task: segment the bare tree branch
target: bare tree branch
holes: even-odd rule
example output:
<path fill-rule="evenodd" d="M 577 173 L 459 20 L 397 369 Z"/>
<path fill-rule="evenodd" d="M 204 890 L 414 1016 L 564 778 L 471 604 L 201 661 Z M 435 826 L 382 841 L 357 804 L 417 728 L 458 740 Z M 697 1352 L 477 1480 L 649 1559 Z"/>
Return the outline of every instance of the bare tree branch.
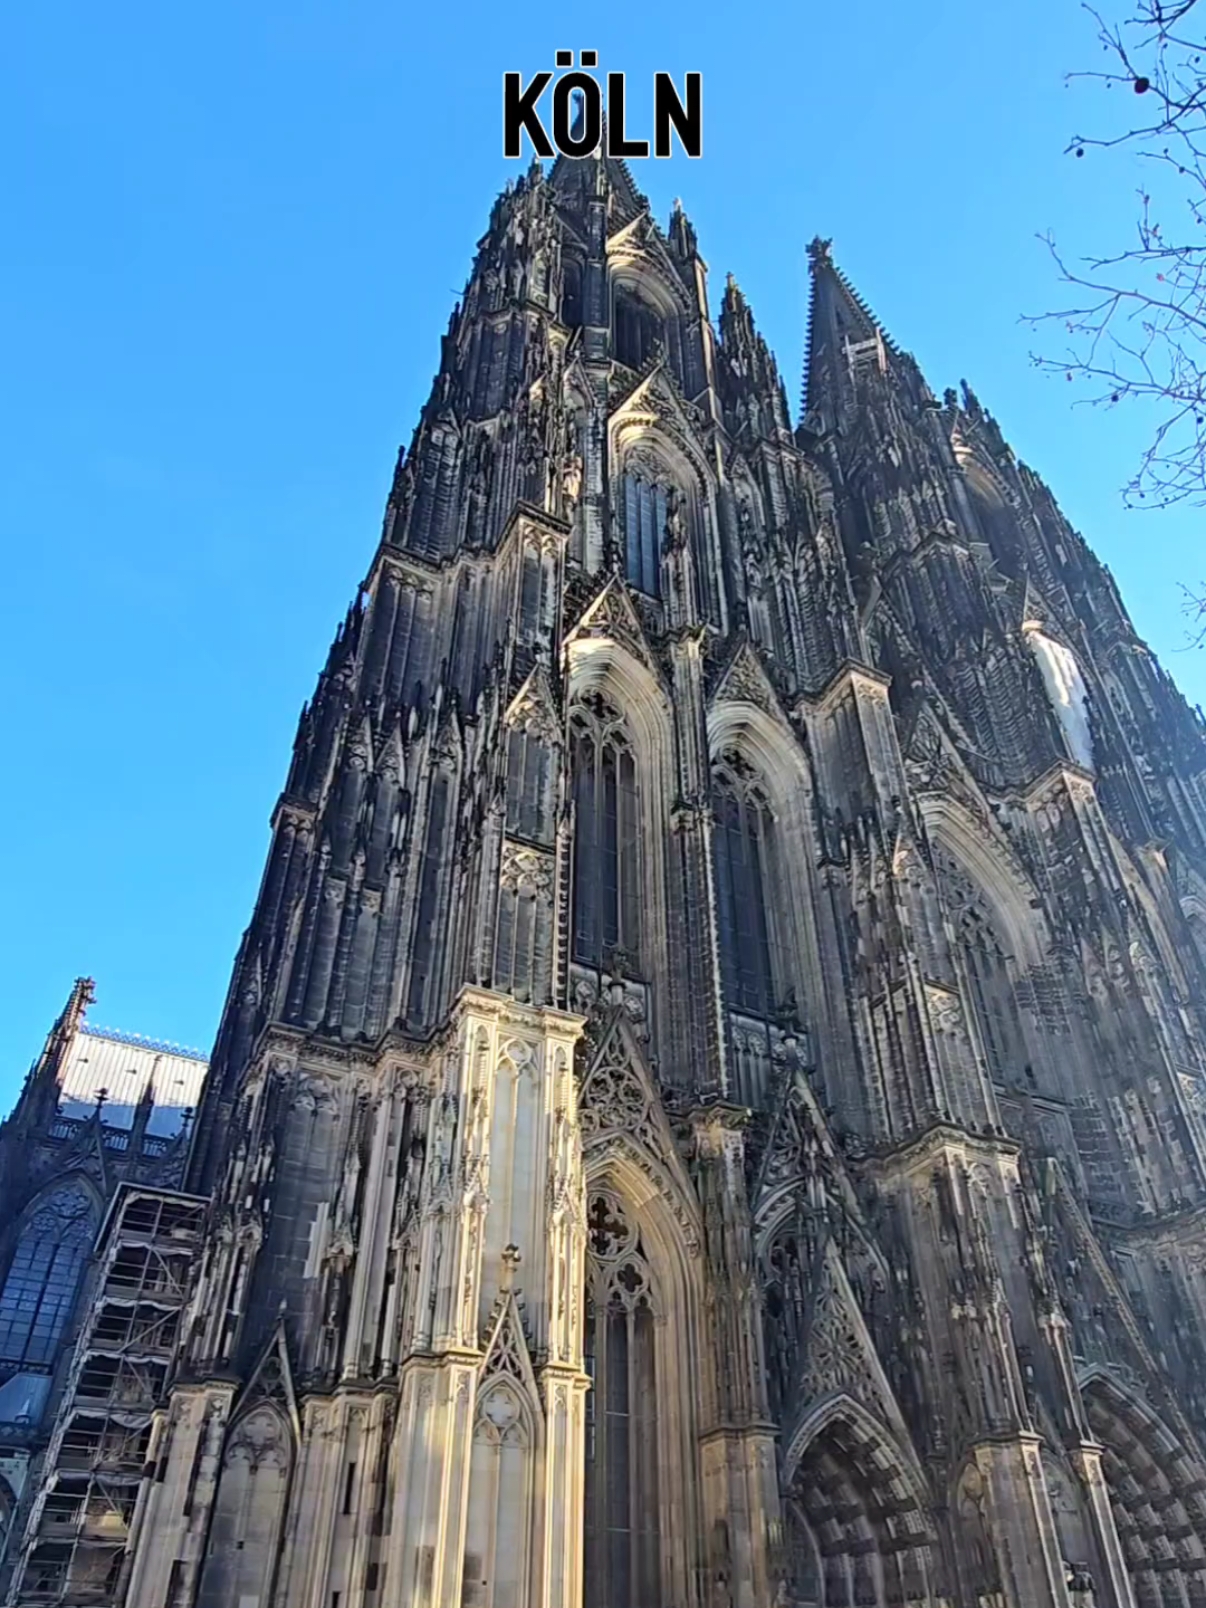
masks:
<path fill-rule="evenodd" d="M 1202 582 L 1197 591 L 1189 587 L 1183 587 L 1184 597 L 1183 611 L 1190 620 L 1190 645 L 1199 649 L 1206 648 L 1206 582 Z"/>
<path fill-rule="evenodd" d="M 1045 371 L 1087 384 L 1086 405 L 1110 408 L 1135 399 L 1149 403 L 1156 421 L 1151 440 L 1123 493 L 1128 504 L 1163 508 L 1175 503 L 1206 504 L 1206 8 L 1196 0 L 1130 0 L 1131 12 L 1121 23 L 1109 22 L 1087 5 L 1109 65 L 1105 71 L 1071 74 L 1068 78 L 1136 96 L 1145 116 L 1119 135 L 1074 138 L 1067 149 L 1079 160 L 1088 152 L 1126 148 L 1153 166 L 1152 184 L 1139 192 L 1134 244 L 1113 254 L 1070 260 L 1048 235 L 1045 240 L 1061 280 L 1076 293 L 1065 308 L 1027 319 L 1034 327 L 1062 324 L 1068 342 L 1062 354 L 1040 353 L 1032 358 Z M 1206 605 L 1196 613 L 1200 635 L 1206 635 Z"/>

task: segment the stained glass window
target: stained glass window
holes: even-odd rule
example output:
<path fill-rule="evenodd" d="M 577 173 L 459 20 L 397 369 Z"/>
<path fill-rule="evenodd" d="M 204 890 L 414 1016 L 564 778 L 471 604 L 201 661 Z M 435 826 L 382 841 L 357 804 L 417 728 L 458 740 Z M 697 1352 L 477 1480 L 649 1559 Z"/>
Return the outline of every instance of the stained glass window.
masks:
<path fill-rule="evenodd" d="M 669 483 L 653 478 L 647 473 L 626 472 L 623 477 L 625 552 L 625 573 L 630 585 L 652 597 L 660 597 L 661 552 L 668 511 Z"/>
<path fill-rule="evenodd" d="M 655 1292 L 639 1234 L 616 1197 L 601 1193 L 591 1200 L 588 1218 L 590 1253 L 585 1365 L 593 1383 L 587 1398 L 587 1447 L 585 1504 L 586 1608 L 658 1608 L 661 1603 L 657 1449 L 657 1379 L 654 1326 Z"/>
<path fill-rule="evenodd" d="M 548 741 L 531 728 L 512 730 L 508 736 L 507 819 L 507 834 L 546 844 L 552 840 L 552 752 Z"/>
<path fill-rule="evenodd" d="M 1016 1017 L 1007 965 L 993 931 L 979 910 L 969 905 L 961 914 L 959 932 L 970 988 L 971 1002 L 980 1030 L 990 1075 L 1000 1081 L 1010 1072 L 1016 1074 L 1025 1059 L 1011 1026 Z"/>
<path fill-rule="evenodd" d="M 715 848 L 720 944 L 726 995 L 731 1008 L 749 1016 L 770 1017 L 775 1005 L 770 926 L 767 911 L 767 880 L 771 818 L 765 799 L 751 781 L 750 769 L 736 756 L 731 756 L 714 776 Z"/>
<path fill-rule="evenodd" d="M 96 1228 L 93 1199 L 81 1183 L 66 1184 L 41 1197 L 26 1217 L 0 1296 L 0 1360 L 43 1366 L 52 1366 L 72 1315 L 83 1270 Z"/>
<path fill-rule="evenodd" d="M 574 911 L 574 956 L 582 963 L 603 966 L 612 963 L 618 950 L 633 963 L 639 955 L 639 818 L 635 762 L 619 714 L 599 697 L 577 706 L 572 716 L 572 764 L 575 804 Z"/>
<path fill-rule="evenodd" d="M 446 856 L 446 825 L 450 807 L 451 785 L 449 777 L 441 771 L 432 781 L 426 834 L 420 877 L 414 948 L 408 1000 L 408 1016 L 417 1021 L 433 1007 L 429 991 L 434 975 L 437 950 L 433 940 L 434 929 Z"/>
<path fill-rule="evenodd" d="M 663 323 L 657 312 L 632 292 L 624 289 L 618 289 L 615 296 L 614 333 L 614 354 L 617 361 L 633 369 L 640 369 L 663 340 Z"/>

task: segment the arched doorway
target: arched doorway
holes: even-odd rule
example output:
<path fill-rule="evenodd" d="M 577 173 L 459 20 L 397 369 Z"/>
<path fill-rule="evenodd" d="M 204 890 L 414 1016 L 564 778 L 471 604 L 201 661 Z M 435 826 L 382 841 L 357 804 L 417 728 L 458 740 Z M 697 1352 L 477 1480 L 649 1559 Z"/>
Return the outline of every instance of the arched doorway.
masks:
<path fill-rule="evenodd" d="M 922 1476 L 887 1428 L 849 1397 L 839 1397 L 811 1414 L 793 1439 L 785 1464 L 786 1484 L 784 1503 L 786 1601 L 790 1608 L 926 1608 L 936 1602 L 934 1533 Z"/>
<path fill-rule="evenodd" d="M 1084 1382 L 1082 1391 L 1092 1432 L 1104 1449 L 1102 1463 L 1115 1520 L 1138 1608 L 1206 1608 L 1206 1468 L 1149 1406 L 1102 1372 Z"/>

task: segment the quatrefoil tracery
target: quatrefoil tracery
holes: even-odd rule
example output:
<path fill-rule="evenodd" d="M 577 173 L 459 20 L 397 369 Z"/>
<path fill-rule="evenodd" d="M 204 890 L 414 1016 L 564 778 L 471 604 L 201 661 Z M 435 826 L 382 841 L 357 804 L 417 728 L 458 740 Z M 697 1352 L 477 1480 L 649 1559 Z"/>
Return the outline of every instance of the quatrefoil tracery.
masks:
<path fill-rule="evenodd" d="M 634 1239 L 634 1231 L 627 1221 L 621 1203 L 614 1195 L 599 1193 L 593 1197 L 588 1210 L 588 1226 L 590 1250 L 599 1261 L 612 1262 L 623 1256 L 630 1248 Z"/>

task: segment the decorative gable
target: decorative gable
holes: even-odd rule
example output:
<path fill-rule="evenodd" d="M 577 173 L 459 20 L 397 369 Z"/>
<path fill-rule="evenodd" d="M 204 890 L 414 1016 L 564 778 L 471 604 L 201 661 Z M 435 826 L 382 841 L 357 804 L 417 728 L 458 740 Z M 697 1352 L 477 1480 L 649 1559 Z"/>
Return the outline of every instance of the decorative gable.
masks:
<path fill-rule="evenodd" d="M 840 1395 L 848 1396 L 895 1432 L 901 1447 L 911 1446 L 911 1437 L 855 1297 L 835 1243 L 830 1238 L 820 1253 L 798 1391 L 796 1421 L 799 1426 L 825 1398 Z"/>
<path fill-rule="evenodd" d="M 554 695 L 544 665 L 538 663 L 506 710 L 505 721 L 512 728 L 529 730 L 551 743 L 559 743 L 561 736 L 561 724 Z"/>
<path fill-rule="evenodd" d="M 661 672 L 625 583 L 614 575 L 595 599 L 586 609 L 566 639 L 567 650 L 573 643 L 586 638 L 610 638 L 629 650 L 660 682 Z"/>
<path fill-rule="evenodd" d="M 292 1425 L 296 1436 L 300 1439 L 301 1423 L 293 1381 L 284 1326 L 283 1321 L 276 1326 L 273 1336 L 248 1380 L 239 1400 L 238 1411 L 240 1416 L 249 1408 L 261 1402 L 269 1402 L 281 1408 Z"/>
<path fill-rule="evenodd" d="M 816 1183 L 851 1219 L 862 1219 L 856 1196 L 815 1096 L 803 1072 L 796 1070 L 785 1084 L 772 1123 L 770 1134 L 756 1168 L 752 1200 L 756 1222 L 766 1223 L 785 1193 L 802 1185 Z"/>
<path fill-rule="evenodd" d="M 788 733 L 791 729 L 773 684 L 756 649 L 748 640 L 743 641 L 720 678 L 710 701 L 711 705 L 729 702 L 752 704 L 783 724 Z"/>
<path fill-rule="evenodd" d="M 586 1164 L 613 1153 L 626 1157 L 645 1174 L 677 1218 L 691 1252 L 698 1251 L 699 1238 L 693 1214 L 687 1206 L 694 1196 L 655 1083 L 622 1010 L 616 1010 L 605 1028 L 583 1079 L 579 1100 L 579 1118 Z"/>

